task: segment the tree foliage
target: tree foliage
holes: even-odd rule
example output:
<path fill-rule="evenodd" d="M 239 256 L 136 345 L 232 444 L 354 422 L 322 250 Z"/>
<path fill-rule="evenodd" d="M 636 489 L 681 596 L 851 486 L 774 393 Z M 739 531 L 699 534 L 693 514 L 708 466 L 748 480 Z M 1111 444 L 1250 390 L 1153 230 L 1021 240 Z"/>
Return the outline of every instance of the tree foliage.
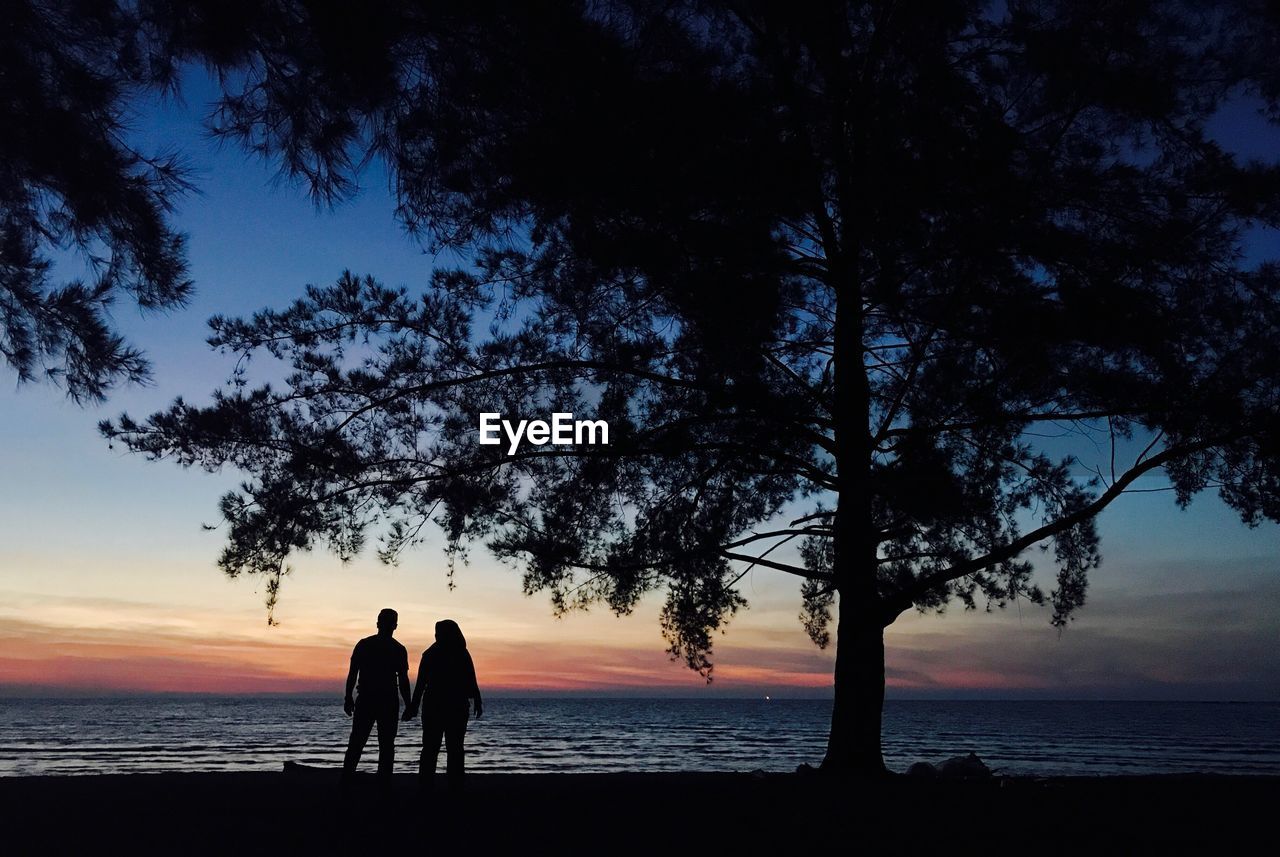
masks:
<path fill-rule="evenodd" d="M 118 380 L 141 381 L 149 371 L 146 359 L 115 330 L 108 309 L 123 292 L 145 311 L 182 307 L 190 294 L 183 236 L 167 222 L 176 196 L 188 188 L 177 158 L 171 154 L 147 155 L 127 143 L 126 121 L 130 100 L 166 82 L 165 63 L 156 63 L 140 20 L 127 6 L 110 3 L 16 1 L 5 4 L 0 37 L 0 355 L 22 382 L 44 377 L 62 384 L 74 400 L 100 400 Z M 87 277 L 62 282 L 54 263 L 71 264 L 72 256 L 87 264 Z"/>
<path fill-rule="evenodd" d="M 464 252 L 465 265 L 437 269 L 421 295 L 348 273 L 282 309 L 213 322 L 212 345 L 241 356 L 269 353 L 293 370 L 281 390 L 237 378 L 207 406 L 181 402 L 140 422 L 124 417 L 102 429 L 139 452 L 211 468 L 232 464 L 251 477 L 221 505 L 229 530 L 223 570 L 278 575 L 290 553 L 321 543 L 350 558 L 376 530 L 384 559 L 394 559 L 435 521 L 458 553 L 477 541 L 523 568 L 526 591 L 549 591 L 558 609 L 599 602 L 626 613 L 646 591 L 666 591 L 663 625 L 675 655 L 708 674 L 713 635 L 744 603 L 735 585 L 750 567 L 800 576 L 806 631 L 825 645 L 834 608 L 878 629 L 913 607 L 1046 602 L 1059 626 L 1084 602 L 1088 572 L 1101 560 L 1094 516 L 1144 474 L 1163 467 L 1181 503 L 1212 484 L 1248 523 L 1277 516 L 1277 271 L 1274 263 L 1249 264 L 1241 252 L 1249 229 L 1278 226 L 1278 165 L 1238 160 L 1205 130 L 1218 107 L 1243 93 L 1276 104 L 1266 49 L 1275 22 L 1250 4 L 945 3 L 918 9 L 879 3 L 468 4 L 388 2 L 369 7 L 263 1 L 235 6 L 247 26 L 227 27 L 221 4 L 183 4 L 154 14 L 170 52 L 242 72 L 213 117 L 217 129 L 304 179 L 321 198 L 340 197 L 363 159 L 380 156 L 392 167 L 402 220 L 436 245 Z M 517 455 L 475 442 L 478 412 L 530 419 L 558 410 L 610 421 L 610 447 L 526 447 Z M 1069 428 L 1111 450 L 1110 463 L 1091 472 L 1042 436 L 1050 426 Z M 1023 551 L 1044 544 L 1058 570 L 1047 594 Z M 1124 461 L 1125 438 L 1146 449 Z"/>

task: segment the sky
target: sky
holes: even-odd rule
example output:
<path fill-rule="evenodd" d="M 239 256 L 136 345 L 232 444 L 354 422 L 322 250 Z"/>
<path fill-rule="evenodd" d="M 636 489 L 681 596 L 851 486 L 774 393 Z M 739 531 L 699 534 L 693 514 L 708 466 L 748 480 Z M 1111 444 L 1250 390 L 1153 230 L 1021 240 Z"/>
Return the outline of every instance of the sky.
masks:
<path fill-rule="evenodd" d="M 267 627 L 262 588 L 254 579 L 229 580 L 214 567 L 224 534 L 200 526 L 217 521 L 217 498 L 243 478 L 234 472 L 209 473 L 144 460 L 107 445 L 94 425 L 124 411 L 143 417 L 181 396 L 200 403 L 225 380 L 232 363 L 206 346 L 208 316 L 245 314 L 292 300 L 306 284 L 329 284 L 346 269 L 420 292 L 436 261 L 405 235 L 395 219 L 385 175 L 371 165 L 357 197 L 332 210 L 316 210 L 300 187 L 278 181 L 271 167 L 202 134 L 200 121 L 213 90 L 199 74 L 191 75 L 182 102 L 149 100 L 136 106 L 131 133 L 143 150 L 174 149 L 184 153 L 200 192 L 183 200 L 176 221 L 188 233 L 197 297 L 182 312 L 146 316 L 124 301 L 115 308 L 116 323 L 154 362 L 151 385 L 117 389 L 104 406 L 77 406 L 51 385 L 19 384 L 11 371 L 0 374 L 0 695 L 89 695 L 127 693 L 340 693 L 351 644 L 372 631 L 379 608 L 400 610 L 400 638 L 414 655 L 429 644 L 435 620 L 450 617 L 464 628 L 486 692 L 687 696 L 830 696 L 834 652 L 816 649 L 801 629 L 797 580 L 762 569 L 742 581 L 750 607 L 734 618 L 716 645 L 714 681 L 710 684 L 665 654 L 655 596 L 626 618 L 602 610 L 555 619 L 546 596 L 522 596 L 519 573 L 477 550 L 449 591 L 439 537 L 408 554 L 396 568 L 383 565 L 370 552 L 345 566 L 322 552 L 297 556 L 282 588 L 275 627 Z M 889 698 L 933 697 L 1278 700 L 1280 687 L 1280 526 L 1247 527 L 1210 492 L 1181 511 L 1160 491 L 1120 497 L 1099 519 L 1104 561 L 1092 575 L 1088 604 L 1062 633 L 1050 627 L 1048 611 L 1026 603 L 988 613 L 952 607 L 943 615 L 906 613 L 886 633 Z M 1245 157 L 1274 153 L 1278 137 L 1244 105 L 1217 119 L 1220 139 Z M 1155 475 L 1140 487 L 1163 486 Z"/>

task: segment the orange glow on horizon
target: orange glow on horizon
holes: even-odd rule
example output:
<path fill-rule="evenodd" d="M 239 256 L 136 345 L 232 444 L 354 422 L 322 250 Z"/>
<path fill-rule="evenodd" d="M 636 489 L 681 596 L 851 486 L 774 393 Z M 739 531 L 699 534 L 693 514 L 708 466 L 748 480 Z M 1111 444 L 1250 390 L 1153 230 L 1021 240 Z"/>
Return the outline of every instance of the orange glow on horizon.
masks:
<path fill-rule="evenodd" d="M 111 629 L 73 629 L 11 619 L 0 621 L 0 687 L 98 692 L 181 693 L 341 693 L 351 646 L 334 642 L 301 642 L 280 638 L 271 642 L 158 631 L 141 634 Z M 670 658 L 661 648 L 621 645 L 584 647 L 573 641 L 471 640 L 471 648 L 484 690 L 503 692 L 603 692 L 633 689 L 697 690 L 706 684 L 700 676 Z M 713 671 L 715 689 L 756 686 L 820 690 L 831 686 L 831 671 L 820 659 L 808 670 L 796 667 L 792 653 L 750 648 L 730 650 Z M 410 670 L 415 678 L 420 652 L 410 648 Z"/>

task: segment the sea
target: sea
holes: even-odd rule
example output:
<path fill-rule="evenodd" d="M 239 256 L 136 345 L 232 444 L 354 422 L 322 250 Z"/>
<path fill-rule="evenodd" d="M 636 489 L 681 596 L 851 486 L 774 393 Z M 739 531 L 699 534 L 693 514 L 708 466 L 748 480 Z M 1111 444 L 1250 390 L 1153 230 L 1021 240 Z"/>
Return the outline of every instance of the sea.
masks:
<path fill-rule="evenodd" d="M 887 766 L 900 772 L 916 761 L 934 762 L 973 751 L 1000 774 L 1029 776 L 1204 773 L 1280 775 L 1280 703 L 1103 702 L 889 700 L 883 717 L 883 744 Z M 817 765 L 823 756 L 829 724 L 831 701 L 778 699 L 706 699 L 498 698 L 486 699 L 484 718 L 470 723 L 466 740 L 468 771 L 514 773 L 562 773 L 664 771 L 792 771 L 802 763 Z M 143 697 L 120 699 L 0 699 L 0 776 L 189 771 L 279 771 L 285 761 L 332 768 L 340 766 L 350 724 L 337 700 L 303 697 Z M 397 742 L 397 772 L 414 772 L 421 743 L 420 726 L 403 722 Z M 376 738 L 371 738 L 361 764 L 365 771 L 376 765 Z"/>

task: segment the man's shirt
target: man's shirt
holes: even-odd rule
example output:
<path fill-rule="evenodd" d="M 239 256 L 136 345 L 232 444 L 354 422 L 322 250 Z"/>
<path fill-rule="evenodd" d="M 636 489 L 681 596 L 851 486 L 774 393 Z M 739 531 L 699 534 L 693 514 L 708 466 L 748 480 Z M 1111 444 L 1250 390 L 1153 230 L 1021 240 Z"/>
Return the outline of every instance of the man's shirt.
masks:
<path fill-rule="evenodd" d="M 394 700 L 398 693 L 399 675 L 408 679 L 408 659 L 405 647 L 389 636 L 373 635 L 359 641 L 352 652 L 351 667 L 358 671 L 357 686 L 361 697 Z"/>

